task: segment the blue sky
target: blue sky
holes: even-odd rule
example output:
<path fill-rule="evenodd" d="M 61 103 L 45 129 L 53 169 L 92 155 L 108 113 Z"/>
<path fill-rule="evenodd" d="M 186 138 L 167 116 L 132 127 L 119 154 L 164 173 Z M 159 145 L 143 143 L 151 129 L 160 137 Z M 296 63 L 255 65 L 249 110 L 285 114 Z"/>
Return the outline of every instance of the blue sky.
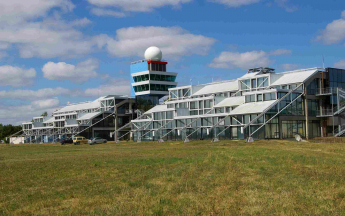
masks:
<path fill-rule="evenodd" d="M 0 0 L 0 93 L 0 124 L 18 124 L 46 111 L 51 112 L 69 102 L 80 102 L 95 99 L 99 96 L 110 94 L 130 94 L 129 73 L 130 62 L 142 59 L 146 48 L 153 45 L 160 47 L 163 52 L 163 58 L 169 62 L 167 70 L 179 73 L 177 80 L 180 85 L 186 85 L 192 78 L 194 83 L 206 83 L 215 80 L 227 80 L 236 78 L 245 73 L 248 68 L 259 66 L 269 66 L 275 68 L 278 72 L 303 68 L 322 66 L 322 54 L 325 58 L 325 67 L 345 67 L 345 2 L 340 0 L 327 1 L 315 0 L 298 1 L 294 0 L 29 0 L 14 0 L 10 1 Z"/>

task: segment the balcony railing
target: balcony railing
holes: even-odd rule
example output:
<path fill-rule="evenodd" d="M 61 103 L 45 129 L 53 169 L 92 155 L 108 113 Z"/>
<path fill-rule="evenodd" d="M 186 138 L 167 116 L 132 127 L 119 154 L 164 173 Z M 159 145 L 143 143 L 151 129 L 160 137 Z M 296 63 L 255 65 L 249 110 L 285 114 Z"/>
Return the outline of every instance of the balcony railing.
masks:
<path fill-rule="evenodd" d="M 320 109 L 322 110 L 317 110 L 317 117 L 322 117 L 333 116 L 334 114 L 334 113 L 333 109 Z"/>
<path fill-rule="evenodd" d="M 328 87 L 330 88 L 321 88 L 317 89 L 316 94 L 317 95 L 329 95 L 336 94 L 337 92 L 336 88 Z"/>
<path fill-rule="evenodd" d="M 334 130 L 335 136 L 336 137 L 342 136 L 345 132 L 345 125 L 338 125 L 338 127 Z"/>

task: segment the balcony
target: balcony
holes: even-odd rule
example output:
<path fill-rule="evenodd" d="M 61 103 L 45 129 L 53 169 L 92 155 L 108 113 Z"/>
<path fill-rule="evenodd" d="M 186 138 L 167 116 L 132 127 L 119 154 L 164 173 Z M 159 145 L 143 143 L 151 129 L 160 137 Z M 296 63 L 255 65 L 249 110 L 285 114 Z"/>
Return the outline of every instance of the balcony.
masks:
<path fill-rule="evenodd" d="M 330 117 L 334 115 L 334 113 L 333 109 L 324 109 L 320 110 L 317 110 L 317 114 L 316 117 Z"/>
<path fill-rule="evenodd" d="M 118 109 L 117 112 L 117 114 L 132 114 L 133 112 L 133 110 L 125 109 Z"/>
<path fill-rule="evenodd" d="M 317 89 L 316 94 L 316 96 L 320 96 L 329 95 L 335 94 L 337 93 L 337 89 L 336 88 L 332 88 L 331 87 L 327 88 L 321 88 Z"/>

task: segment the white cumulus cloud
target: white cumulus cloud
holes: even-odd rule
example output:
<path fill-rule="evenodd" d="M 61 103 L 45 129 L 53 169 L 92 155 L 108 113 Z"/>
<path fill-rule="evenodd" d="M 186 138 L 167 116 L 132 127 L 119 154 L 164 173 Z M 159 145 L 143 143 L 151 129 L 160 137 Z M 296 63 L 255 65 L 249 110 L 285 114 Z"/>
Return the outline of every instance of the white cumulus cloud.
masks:
<path fill-rule="evenodd" d="M 58 108 L 59 104 L 59 100 L 55 98 L 54 99 L 50 99 L 42 101 L 41 100 L 37 101 L 33 101 L 29 104 L 25 105 L 13 106 L 1 106 L 0 104 L 0 122 L 3 124 L 7 124 L 20 125 L 21 123 L 31 121 L 33 117 L 37 117 L 44 113 L 44 112 L 48 112 L 48 116 L 50 114 Z"/>
<path fill-rule="evenodd" d="M 272 56 L 276 56 L 290 54 L 292 53 L 292 50 L 284 49 L 276 49 L 278 50 L 274 50 L 268 53 L 268 54 Z"/>
<path fill-rule="evenodd" d="M 345 60 L 341 60 L 341 61 L 334 63 L 334 67 L 337 68 L 345 69 Z"/>
<path fill-rule="evenodd" d="M 52 62 L 49 62 L 44 65 L 42 69 L 44 77 L 51 80 L 68 80 L 75 83 L 82 83 L 92 78 L 94 78 L 98 75 L 96 71 L 94 70 L 98 69 L 98 63 L 96 60 L 92 59 L 88 59 L 87 61 L 81 62 L 76 65 L 68 64 L 64 62 L 60 62 L 56 63 Z"/>
<path fill-rule="evenodd" d="M 98 44 L 97 37 L 85 37 L 82 32 L 72 28 L 77 25 L 81 26 L 89 23 L 88 20 L 83 19 L 70 22 L 68 24 L 61 20 L 47 20 L 40 22 L 36 22 L 22 23 L 14 25 L 3 25 L 0 29 L 0 41 L 2 41 L 11 44 L 15 44 L 19 51 L 21 58 L 28 58 L 37 57 L 44 58 L 50 58 L 62 56 L 67 57 L 73 57 L 92 52 L 94 47 Z"/>
<path fill-rule="evenodd" d="M 172 6 L 176 7 L 181 5 L 181 4 L 190 2 L 193 0 L 88 0 L 89 3 L 96 6 L 101 7 L 116 7 L 121 9 L 122 10 L 126 11 L 145 12 L 149 12 L 156 8 L 159 8 L 165 6 Z"/>
<path fill-rule="evenodd" d="M 24 58 L 41 57 L 39 58 L 68 57 L 73 57 L 92 52 L 98 46 L 97 37 L 87 37 L 81 31 L 74 29 L 77 27 L 84 27 L 92 22 L 86 18 L 78 19 L 67 22 L 60 19 L 62 12 L 71 12 L 75 6 L 70 0 L 12 0 L 10 1 L 0 1 L 0 22 L 1 26 L 0 31 L 0 49 L 6 50 L 12 45 L 19 50 L 20 57 Z M 1 56 L 4 56 L 3 51 Z"/>
<path fill-rule="evenodd" d="M 345 10 L 344 12 L 343 10 L 341 19 L 335 20 L 327 25 L 325 29 L 322 31 L 321 35 L 317 36 L 316 40 L 322 41 L 326 44 L 336 44 L 341 42 L 344 41 L 345 37 Z"/>
<path fill-rule="evenodd" d="M 0 66 L 0 86 L 12 86 L 16 87 L 32 85 L 36 76 L 36 70 L 32 68 L 28 69 L 25 69 L 18 67 L 7 65 L 2 65 L 4 66 Z"/>
<path fill-rule="evenodd" d="M 292 70 L 294 70 L 300 67 L 299 65 L 295 64 L 284 64 L 280 65 L 280 67 L 281 68 L 287 71 Z"/>
<path fill-rule="evenodd" d="M 101 84 L 97 87 L 93 88 L 81 89 L 80 88 L 74 89 L 68 89 L 60 87 L 54 88 L 45 88 L 36 90 L 22 89 L 10 90 L 6 90 L 0 91 L 0 99 L 16 99 L 32 101 L 40 101 L 42 100 L 60 96 L 71 97 L 82 97 L 93 98 L 108 95 L 130 95 L 131 85 L 129 80 L 125 79 L 110 79 L 108 82 Z"/>
<path fill-rule="evenodd" d="M 31 104 L 33 107 L 33 108 L 40 109 L 54 108 L 58 107 L 60 102 L 59 103 L 59 99 L 55 98 L 51 99 L 49 99 L 33 101 Z"/>
<path fill-rule="evenodd" d="M 55 96 L 63 95 L 64 96 L 75 96 L 79 95 L 80 90 L 61 88 L 63 87 L 59 87 L 55 88 L 46 88 L 35 90 L 22 89 L 10 90 L 6 90 L 0 91 L 0 99 L 5 99 L 3 98 L 11 99 L 32 100 L 36 100 L 48 98 Z"/>
<path fill-rule="evenodd" d="M 92 23 L 92 21 L 85 17 L 81 19 L 74 20 L 71 22 L 71 26 L 84 26 L 88 25 Z"/>
<path fill-rule="evenodd" d="M 115 79 L 111 80 L 107 83 L 103 84 L 96 88 L 90 88 L 86 89 L 83 93 L 83 96 L 88 97 L 95 97 L 109 95 L 130 95 L 131 87 L 130 81 L 126 79 Z"/>
<path fill-rule="evenodd" d="M 270 61 L 266 52 L 262 51 L 252 51 L 250 52 L 241 53 L 237 52 L 223 52 L 210 63 L 209 66 L 215 68 L 235 68 L 248 69 L 254 67 L 264 67 L 269 65 Z"/>
<path fill-rule="evenodd" d="M 274 50 L 270 52 L 258 51 L 253 51 L 241 53 L 237 52 L 223 52 L 217 57 L 209 64 L 209 67 L 216 68 L 236 68 L 247 69 L 255 67 L 264 67 L 268 66 L 272 62 L 271 61 L 268 56 L 274 56 L 288 54 L 292 52 L 287 50 L 281 49 L 277 50 Z"/>
<path fill-rule="evenodd" d="M 0 103 L 0 122 L 4 124 L 19 124 L 23 122 L 30 121 L 32 117 L 39 116 L 44 112 L 52 113 L 54 111 L 58 108 L 62 106 L 57 96 L 61 96 L 93 98 L 97 98 L 101 96 L 110 95 L 130 95 L 130 81 L 125 79 L 113 79 L 108 82 L 100 85 L 94 88 L 88 88 L 84 90 L 78 89 L 67 89 L 59 87 L 57 88 L 47 88 L 36 90 L 18 90 L 0 91 L 0 99 L 20 99 L 28 101 L 31 101 L 30 104 L 17 106 L 2 106 Z"/>
<path fill-rule="evenodd" d="M 294 5 L 289 3 L 289 0 L 274 0 L 276 4 L 280 7 L 284 8 L 287 12 L 294 12 L 298 10 L 298 6 Z"/>
<path fill-rule="evenodd" d="M 223 4 L 230 7 L 239 7 L 244 5 L 248 5 L 256 3 L 258 3 L 262 0 L 207 0 L 210 2 Z"/>
<path fill-rule="evenodd" d="M 30 20 L 40 17 L 46 16 L 49 11 L 53 8 L 60 8 L 66 11 L 71 11 L 75 7 L 70 0 L 8 0 L 0 1 L 0 22 L 4 22 L 13 24 L 14 23 Z"/>
<path fill-rule="evenodd" d="M 113 10 L 111 10 L 100 8 L 93 8 L 92 10 L 91 8 L 91 13 L 98 16 L 111 16 L 120 18 L 121 17 L 125 17 L 126 15 L 126 14 L 122 12 L 118 12 Z"/>
<path fill-rule="evenodd" d="M 144 51 L 149 47 L 154 45 L 160 48 L 163 53 L 163 57 L 177 58 L 183 55 L 190 55 L 194 54 L 201 55 L 206 55 L 210 48 L 215 43 L 215 39 L 199 35 L 192 34 L 185 30 L 179 27 L 170 27 L 148 26 L 149 27 L 140 26 L 136 27 L 124 28 L 117 30 L 115 39 L 108 38 L 107 45 L 108 52 L 115 56 L 119 57 L 138 56 L 143 57 Z"/>

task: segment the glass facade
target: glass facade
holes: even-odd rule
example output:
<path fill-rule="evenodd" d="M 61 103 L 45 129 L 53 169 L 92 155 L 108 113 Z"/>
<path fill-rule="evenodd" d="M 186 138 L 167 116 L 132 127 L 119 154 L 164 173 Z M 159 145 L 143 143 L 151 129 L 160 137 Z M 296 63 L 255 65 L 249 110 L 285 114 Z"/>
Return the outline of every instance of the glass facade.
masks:
<path fill-rule="evenodd" d="M 329 80 L 329 87 L 337 87 L 345 89 L 345 70 L 342 69 L 328 68 Z"/>
<path fill-rule="evenodd" d="M 319 79 L 314 79 L 312 82 L 311 81 L 307 87 L 307 94 L 310 95 L 314 95 L 316 94 L 318 89 L 320 88 L 319 85 Z"/>
<path fill-rule="evenodd" d="M 169 88 L 174 88 L 177 87 L 173 85 L 169 85 L 155 84 L 150 84 L 150 90 L 153 91 L 168 91 Z"/>
<path fill-rule="evenodd" d="M 308 100 L 308 115 L 310 116 L 314 116 L 318 115 L 319 105 L 319 100 L 315 99 L 310 99 L 312 100 Z"/>
<path fill-rule="evenodd" d="M 157 63 L 149 63 L 148 68 L 149 66 L 149 70 L 154 71 L 159 71 L 166 72 L 166 65 L 164 62 L 163 64 Z"/>
<path fill-rule="evenodd" d="M 320 106 L 326 104 L 335 106 L 337 102 L 336 95 L 317 95 L 319 89 L 321 80 L 319 75 L 323 75 L 326 83 L 329 76 L 338 77 L 332 81 L 332 86 L 343 86 L 343 73 L 345 70 L 329 69 L 329 74 L 321 74 L 321 69 L 317 78 L 306 78 L 304 82 L 308 82 L 308 86 L 300 85 L 302 81 L 296 79 L 296 83 L 290 83 L 292 79 L 281 79 L 278 83 L 274 77 L 269 78 L 267 74 L 259 74 L 258 77 L 252 76 L 243 80 L 241 79 L 236 81 L 237 87 L 236 92 L 241 92 L 237 96 L 250 93 L 242 97 L 238 105 L 232 107 L 229 103 L 238 103 L 227 98 L 233 96 L 236 91 L 232 92 L 222 86 L 224 92 L 218 92 L 216 87 L 202 95 L 200 93 L 203 86 L 199 87 L 193 87 L 187 86 L 169 91 L 171 101 L 167 108 L 175 108 L 175 115 L 179 117 L 178 120 L 174 120 L 165 130 L 171 130 L 171 137 L 177 139 L 184 139 L 187 137 L 190 139 L 211 139 L 215 137 L 227 139 L 243 139 L 250 135 L 254 138 L 280 139 L 285 138 L 294 138 L 295 134 L 299 134 L 303 137 L 307 136 L 306 126 L 309 126 L 308 134 L 309 138 L 321 136 L 321 128 L 319 112 Z M 255 121 L 253 121 L 259 114 L 259 110 L 255 106 L 256 102 L 258 106 L 268 106 L 263 107 L 265 114 Z M 160 123 L 153 123 L 152 127 L 156 128 L 164 124 L 165 119 L 160 120 L 156 119 Z M 279 99 L 281 100 L 273 106 L 272 103 L 257 103 L 265 101 L 273 101 Z M 308 110 L 309 122 L 306 124 L 305 110 L 307 104 Z M 278 85 L 269 87 L 270 79 Z M 303 69 L 301 72 L 295 70 L 293 73 L 306 73 Z M 304 88 L 307 88 L 308 95 L 303 94 Z M 198 118 L 197 122 L 190 124 L 194 118 Z M 199 94 L 191 95 L 192 89 L 194 93 L 199 91 Z M 254 103 L 254 106 L 248 105 L 242 103 Z M 189 116 L 182 120 L 182 116 Z M 299 77 L 295 74 L 291 77 Z M 210 100 L 210 96 L 215 98 Z M 223 119 L 224 121 L 218 122 Z"/>
<path fill-rule="evenodd" d="M 133 87 L 135 92 L 139 92 L 148 91 L 150 90 L 149 85 L 150 84 L 145 84 L 143 85 L 135 86 Z"/>
<path fill-rule="evenodd" d="M 175 82 L 176 78 L 176 76 L 167 75 L 151 74 L 143 74 L 145 75 L 141 75 L 135 76 L 133 78 L 134 82 L 140 82 L 149 80 L 162 81 Z"/>
<path fill-rule="evenodd" d="M 134 82 L 140 82 L 149 80 L 149 74 L 145 74 L 145 75 L 134 76 L 133 78 Z"/>
<path fill-rule="evenodd" d="M 295 121 L 282 121 L 282 137 L 283 139 L 288 138 L 294 138 L 297 133 L 303 137 L 307 136 L 305 134 L 305 121 L 301 120 L 297 120 Z"/>

